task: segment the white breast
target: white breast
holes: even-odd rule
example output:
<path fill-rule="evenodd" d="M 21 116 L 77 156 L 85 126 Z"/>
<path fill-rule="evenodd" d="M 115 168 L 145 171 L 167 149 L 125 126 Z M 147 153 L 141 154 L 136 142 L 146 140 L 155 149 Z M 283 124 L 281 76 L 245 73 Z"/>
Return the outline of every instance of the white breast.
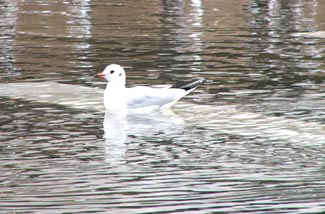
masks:
<path fill-rule="evenodd" d="M 108 84 L 105 90 L 104 95 L 104 105 L 106 110 L 113 111 L 124 111 L 127 109 L 126 100 L 126 94 L 125 96 L 126 91 L 125 88 L 117 88 Z"/>

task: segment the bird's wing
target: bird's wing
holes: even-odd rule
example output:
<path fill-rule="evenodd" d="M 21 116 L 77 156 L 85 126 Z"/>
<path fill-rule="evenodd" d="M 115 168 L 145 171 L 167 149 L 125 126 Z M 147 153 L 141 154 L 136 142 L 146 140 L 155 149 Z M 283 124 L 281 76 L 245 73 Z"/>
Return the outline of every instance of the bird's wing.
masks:
<path fill-rule="evenodd" d="M 139 86 L 131 88 L 127 88 L 127 105 L 129 109 L 132 109 L 148 107 L 152 106 L 161 107 L 176 100 L 177 100 L 186 95 L 186 91 L 184 89 L 168 88 L 153 88 L 142 86 Z"/>
<path fill-rule="evenodd" d="M 163 84 L 159 85 L 154 85 L 149 87 L 160 89 L 165 89 L 172 88 L 172 85 L 168 84 L 170 85 L 166 84 L 161 85 Z"/>

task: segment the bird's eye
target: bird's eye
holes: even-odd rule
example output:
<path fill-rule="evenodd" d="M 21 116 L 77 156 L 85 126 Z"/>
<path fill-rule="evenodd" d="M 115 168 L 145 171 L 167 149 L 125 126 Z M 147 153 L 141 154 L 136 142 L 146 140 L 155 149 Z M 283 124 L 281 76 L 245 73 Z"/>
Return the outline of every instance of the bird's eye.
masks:
<path fill-rule="evenodd" d="M 116 71 L 112 70 L 111 69 L 110 74 L 112 74 Z"/>

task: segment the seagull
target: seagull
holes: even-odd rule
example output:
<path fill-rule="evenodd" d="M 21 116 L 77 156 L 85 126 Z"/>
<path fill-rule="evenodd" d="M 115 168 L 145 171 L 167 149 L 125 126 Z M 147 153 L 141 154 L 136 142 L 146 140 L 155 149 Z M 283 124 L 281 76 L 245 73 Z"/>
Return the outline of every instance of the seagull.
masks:
<path fill-rule="evenodd" d="M 200 79 L 196 81 L 178 88 L 173 88 L 169 86 L 161 88 L 144 86 L 126 87 L 126 76 L 125 71 L 123 67 L 117 64 L 110 64 L 105 68 L 103 72 L 96 74 L 95 77 L 107 79 L 108 83 L 104 92 L 104 106 L 107 111 L 121 111 L 126 112 L 135 110 L 139 110 L 152 111 L 160 109 L 169 108 L 179 100 L 197 88 L 201 84 L 204 82 L 204 79 Z"/>

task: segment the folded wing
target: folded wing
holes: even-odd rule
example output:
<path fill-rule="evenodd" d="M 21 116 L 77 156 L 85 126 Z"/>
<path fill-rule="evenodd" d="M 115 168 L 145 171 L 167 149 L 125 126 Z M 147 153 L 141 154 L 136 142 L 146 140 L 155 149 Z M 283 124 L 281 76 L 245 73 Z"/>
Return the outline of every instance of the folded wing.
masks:
<path fill-rule="evenodd" d="M 142 86 L 139 86 L 131 88 L 127 88 L 127 108 L 132 109 L 151 107 L 159 108 L 164 107 L 169 107 L 175 103 L 180 99 L 194 90 L 201 84 L 204 82 L 204 79 L 200 79 L 196 81 L 186 85 L 184 85 L 178 88 L 172 88 L 168 87 L 162 88 L 154 88 Z"/>
<path fill-rule="evenodd" d="M 184 89 L 168 88 L 158 89 L 160 88 L 153 88 L 141 86 L 136 86 L 138 87 L 128 88 L 127 97 L 128 95 L 127 103 L 127 107 L 130 109 L 143 108 L 147 107 L 152 106 L 159 108 L 164 106 L 164 105 L 172 103 L 178 100 L 187 94 L 185 90 Z"/>

